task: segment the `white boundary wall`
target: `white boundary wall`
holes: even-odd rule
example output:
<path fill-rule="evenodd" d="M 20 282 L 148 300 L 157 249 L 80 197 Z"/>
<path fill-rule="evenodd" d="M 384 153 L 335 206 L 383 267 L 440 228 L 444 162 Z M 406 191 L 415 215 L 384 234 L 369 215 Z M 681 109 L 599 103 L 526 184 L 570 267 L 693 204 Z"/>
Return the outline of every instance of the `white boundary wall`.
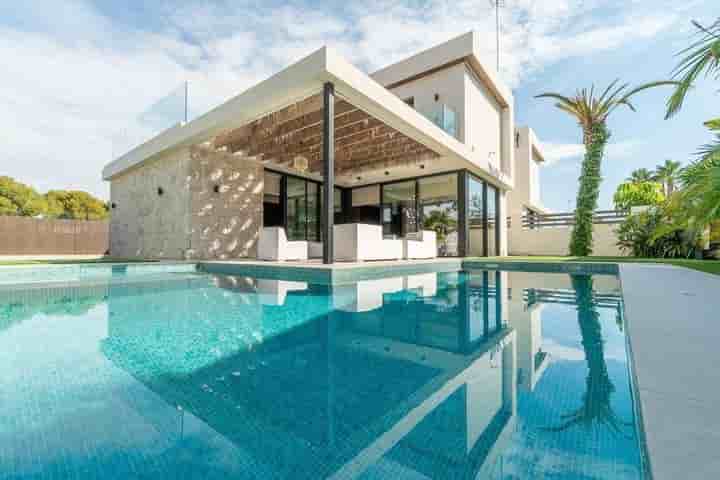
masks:
<path fill-rule="evenodd" d="M 564 256 L 569 255 L 568 247 L 573 226 L 558 226 L 530 229 L 522 228 L 522 215 L 512 215 L 511 226 L 508 230 L 508 240 L 509 254 L 519 256 L 535 255 L 558 256 Z M 625 256 L 616 244 L 617 240 L 615 232 L 620 224 L 599 224 L 595 223 L 593 233 L 593 256 Z"/>

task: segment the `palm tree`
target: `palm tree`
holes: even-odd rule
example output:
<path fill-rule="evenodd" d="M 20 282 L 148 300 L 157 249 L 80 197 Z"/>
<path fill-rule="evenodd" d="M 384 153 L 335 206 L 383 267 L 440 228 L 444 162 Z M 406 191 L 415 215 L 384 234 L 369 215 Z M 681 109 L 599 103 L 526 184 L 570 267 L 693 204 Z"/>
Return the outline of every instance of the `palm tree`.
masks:
<path fill-rule="evenodd" d="M 667 104 L 666 119 L 676 114 L 682 107 L 687 93 L 697 80 L 703 73 L 707 76 L 713 76 L 717 79 L 720 78 L 720 18 L 708 28 L 695 21 L 691 22 L 697 29 L 701 38 L 686 49 L 681 51 L 678 55 L 685 55 L 673 71 L 673 78 L 679 81 Z"/>
<path fill-rule="evenodd" d="M 714 141 L 702 147 L 698 153 L 699 159 L 692 163 L 680 173 L 680 181 L 683 187 L 683 204 L 686 209 L 686 216 L 695 227 L 700 230 L 713 221 L 720 219 L 720 118 L 704 123 L 714 134 Z"/>
<path fill-rule="evenodd" d="M 632 183 L 641 183 L 648 182 L 653 180 L 654 176 L 652 172 L 646 168 L 640 168 L 632 171 L 630 176 L 625 180 Z"/>
<path fill-rule="evenodd" d="M 670 196 L 674 192 L 676 184 L 679 178 L 679 174 L 681 170 L 681 163 L 667 159 L 663 164 L 656 167 L 653 179 L 663 185 L 664 192 L 666 196 Z"/>
<path fill-rule="evenodd" d="M 675 82 L 663 81 L 648 83 L 629 89 L 629 84 L 618 85 L 619 80 L 615 80 L 597 97 L 594 87 L 579 90 L 574 96 L 569 97 L 556 93 L 542 93 L 535 98 L 551 98 L 556 100 L 556 107 L 569 114 L 577 120 L 582 130 L 585 155 L 583 160 L 575 213 L 575 223 L 570 242 L 570 254 L 574 256 L 586 256 L 592 254 L 593 213 L 596 208 L 601 180 L 601 164 L 605 148 L 610 135 L 607 125 L 607 117 L 620 106 L 625 106 L 635 111 L 634 105 L 630 101 L 634 95 L 644 90 L 662 85 L 675 84 Z"/>
<path fill-rule="evenodd" d="M 720 218 L 720 118 L 704 123 L 714 135 L 713 140 L 698 151 L 698 159 L 680 173 L 680 181 L 683 186 L 682 203 L 684 210 L 684 216 L 691 227 L 701 230 L 709 223 Z M 696 21 L 692 21 L 701 38 L 681 52 L 684 56 L 673 72 L 674 79 L 680 80 L 668 102 L 666 118 L 673 116 L 682 108 L 687 93 L 701 75 L 713 77 L 720 81 L 720 19 L 707 28 Z"/>

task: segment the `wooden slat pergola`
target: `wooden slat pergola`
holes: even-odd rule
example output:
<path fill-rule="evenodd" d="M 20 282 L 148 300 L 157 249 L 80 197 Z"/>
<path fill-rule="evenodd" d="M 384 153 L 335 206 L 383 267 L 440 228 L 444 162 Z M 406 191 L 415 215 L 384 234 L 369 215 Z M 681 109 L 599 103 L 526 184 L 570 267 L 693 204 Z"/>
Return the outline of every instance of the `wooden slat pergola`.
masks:
<path fill-rule="evenodd" d="M 323 112 L 323 94 L 317 94 L 242 126 L 214 137 L 213 147 L 224 148 L 231 152 L 240 151 L 249 156 L 255 157 L 264 163 L 284 168 L 293 168 L 299 156 L 307 162 L 306 174 L 322 174 Z M 336 98 L 334 105 L 334 132 L 335 176 L 346 176 L 370 170 L 412 165 L 439 157 L 437 153 L 385 124 L 380 120 L 357 108 L 345 100 Z"/>

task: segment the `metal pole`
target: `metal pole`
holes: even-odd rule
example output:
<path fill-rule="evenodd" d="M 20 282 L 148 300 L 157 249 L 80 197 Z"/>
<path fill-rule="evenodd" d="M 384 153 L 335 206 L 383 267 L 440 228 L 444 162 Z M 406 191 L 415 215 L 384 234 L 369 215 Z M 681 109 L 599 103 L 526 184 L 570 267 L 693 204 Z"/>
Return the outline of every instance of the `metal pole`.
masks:
<path fill-rule="evenodd" d="M 334 85 L 328 81 L 323 87 L 323 194 L 322 223 L 324 232 L 323 245 L 323 264 L 334 264 L 333 234 L 334 218 L 334 99 L 335 95 L 334 90 Z"/>
<path fill-rule="evenodd" d="M 500 0 L 495 0 L 496 20 L 496 67 L 499 74 L 500 71 Z"/>
<path fill-rule="evenodd" d="M 188 81 L 185 81 L 184 90 L 184 122 L 187 123 L 188 121 Z"/>

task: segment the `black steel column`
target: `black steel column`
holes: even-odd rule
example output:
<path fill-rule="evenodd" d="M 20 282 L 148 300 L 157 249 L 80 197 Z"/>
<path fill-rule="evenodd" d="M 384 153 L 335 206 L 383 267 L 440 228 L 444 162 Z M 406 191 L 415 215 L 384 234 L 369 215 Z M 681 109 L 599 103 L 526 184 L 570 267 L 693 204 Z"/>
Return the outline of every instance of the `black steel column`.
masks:
<path fill-rule="evenodd" d="M 469 220 L 468 216 L 469 212 L 469 189 L 468 187 L 469 177 L 466 171 L 462 171 L 458 173 L 458 189 L 457 193 L 458 203 L 458 257 L 467 257 L 469 249 L 468 247 L 469 233 Z"/>
<path fill-rule="evenodd" d="M 334 96 L 334 85 L 328 81 L 323 87 L 323 192 L 322 223 L 324 236 L 323 241 L 323 264 L 329 264 L 334 263 L 333 235 L 334 217 Z"/>
<path fill-rule="evenodd" d="M 281 217 L 281 223 L 287 233 L 288 230 L 288 208 L 287 185 L 287 175 L 281 175 L 280 184 L 280 195 Z"/>

